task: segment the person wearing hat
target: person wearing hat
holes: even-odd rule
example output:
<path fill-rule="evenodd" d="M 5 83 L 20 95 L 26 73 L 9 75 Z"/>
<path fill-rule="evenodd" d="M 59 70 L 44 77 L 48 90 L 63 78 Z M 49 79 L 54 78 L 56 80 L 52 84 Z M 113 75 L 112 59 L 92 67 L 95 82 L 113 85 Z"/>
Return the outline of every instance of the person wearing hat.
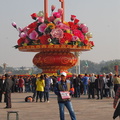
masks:
<path fill-rule="evenodd" d="M 71 118 L 71 120 L 76 120 L 76 118 L 73 108 L 71 101 L 70 93 L 71 94 L 73 94 L 73 91 L 71 89 L 72 87 L 70 81 L 66 79 L 67 74 L 64 72 L 62 72 L 61 75 L 61 82 L 60 80 L 57 84 L 56 82 L 56 86 L 54 87 L 54 91 L 57 96 L 58 103 L 59 107 L 60 116 L 60 120 L 65 120 L 64 112 L 64 108 L 65 106 L 68 110 Z"/>
<path fill-rule="evenodd" d="M 111 71 L 109 74 L 109 82 L 108 80 L 109 86 L 109 92 L 110 90 L 109 94 L 110 92 L 110 97 L 113 98 L 115 97 L 114 87 L 113 78 L 113 73 Z"/>
<path fill-rule="evenodd" d="M 4 108 L 11 108 L 12 107 L 11 104 L 11 90 L 13 83 L 13 82 L 8 74 L 5 74 L 5 80 L 3 90 L 4 95 L 5 93 L 6 103 L 6 107 Z"/>

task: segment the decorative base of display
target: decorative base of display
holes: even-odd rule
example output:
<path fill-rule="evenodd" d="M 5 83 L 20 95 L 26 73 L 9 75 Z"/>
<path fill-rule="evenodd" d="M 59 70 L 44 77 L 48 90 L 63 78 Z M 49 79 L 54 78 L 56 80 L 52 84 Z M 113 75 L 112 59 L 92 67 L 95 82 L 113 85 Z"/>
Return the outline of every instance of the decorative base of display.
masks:
<path fill-rule="evenodd" d="M 43 71 L 43 73 L 55 73 L 59 70 L 62 71 L 66 71 L 70 68 L 74 66 L 77 62 L 77 57 L 73 54 L 69 52 L 58 52 L 55 51 L 51 52 L 43 52 L 37 53 L 33 59 L 33 62 L 37 67 L 42 69 Z"/>
<path fill-rule="evenodd" d="M 37 52 L 46 51 L 44 52 L 48 51 L 46 52 L 53 51 L 59 51 L 57 52 L 61 51 L 59 52 L 64 51 L 76 52 L 83 51 L 89 51 L 91 49 L 91 45 L 84 46 L 72 45 L 31 45 L 27 46 L 23 46 L 18 48 L 20 50 L 18 51 L 29 52 Z"/>
<path fill-rule="evenodd" d="M 76 56 L 72 53 L 71 52 L 88 51 L 92 48 L 91 47 L 90 45 L 86 46 L 69 45 L 31 45 L 29 46 L 25 46 L 17 48 L 21 51 L 26 52 L 40 52 L 38 53 L 34 56 L 33 61 L 34 65 L 35 65 L 39 68 L 41 68 L 43 73 L 57 73 L 58 70 L 67 72 L 67 70 L 74 66 L 77 62 L 78 60 L 77 56 Z"/>

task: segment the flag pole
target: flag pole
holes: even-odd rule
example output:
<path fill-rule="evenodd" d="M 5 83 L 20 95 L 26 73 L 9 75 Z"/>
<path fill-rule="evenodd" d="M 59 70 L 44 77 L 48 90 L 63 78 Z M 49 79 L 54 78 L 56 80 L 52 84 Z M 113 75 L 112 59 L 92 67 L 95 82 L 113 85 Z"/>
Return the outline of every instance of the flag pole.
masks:
<path fill-rule="evenodd" d="M 44 0 L 44 19 L 47 20 L 48 18 L 48 0 Z"/>
<path fill-rule="evenodd" d="M 62 23 L 64 21 L 65 17 L 65 11 L 64 13 L 65 9 L 65 5 L 64 0 L 59 0 L 61 3 L 61 7 L 63 10 L 62 19 Z"/>

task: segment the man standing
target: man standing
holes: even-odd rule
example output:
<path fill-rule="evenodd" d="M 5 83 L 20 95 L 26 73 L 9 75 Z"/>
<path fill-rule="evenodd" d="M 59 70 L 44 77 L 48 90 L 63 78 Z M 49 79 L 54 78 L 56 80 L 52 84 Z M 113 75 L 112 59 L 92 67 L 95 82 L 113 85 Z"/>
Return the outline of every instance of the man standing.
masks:
<path fill-rule="evenodd" d="M 66 78 L 67 74 L 64 72 L 62 72 L 61 75 L 61 82 L 60 80 L 57 84 L 56 82 L 56 86 L 54 87 L 54 91 L 57 96 L 58 100 L 59 109 L 60 115 L 60 120 L 65 120 L 64 113 L 64 109 L 65 105 L 68 110 L 71 118 L 71 120 L 76 120 L 75 114 L 73 109 L 72 104 L 70 100 L 70 94 L 72 94 L 72 91 L 70 91 L 71 85 L 70 81 L 68 80 L 66 80 Z"/>
<path fill-rule="evenodd" d="M 115 97 L 114 88 L 113 80 L 113 76 L 112 72 L 110 72 L 109 77 L 110 78 L 108 82 L 109 82 L 110 95 L 110 97 L 114 98 Z"/>
<path fill-rule="evenodd" d="M 44 74 L 45 81 L 44 94 L 44 102 L 46 102 L 46 100 L 49 104 L 49 97 L 50 85 L 51 79 L 48 75 Z"/>
<path fill-rule="evenodd" d="M 5 94 L 6 102 L 6 107 L 4 108 L 11 108 L 12 107 L 11 104 L 11 90 L 13 83 L 13 82 L 8 74 L 5 74 L 5 81 L 3 89 L 3 93 Z"/>
<path fill-rule="evenodd" d="M 84 87 L 84 94 L 85 96 L 88 92 L 88 82 L 89 78 L 85 72 L 85 75 L 82 79 Z"/>
<path fill-rule="evenodd" d="M 5 80 L 5 76 L 2 76 L 0 79 L 0 102 L 2 102 L 3 89 L 4 84 Z M 4 96 L 4 103 L 5 101 L 5 94 Z"/>
<path fill-rule="evenodd" d="M 89 85 L 90 83 L 89 88 L 88 99 L 90 99 L 90 95 L 92 95 L 93 100 L 95 97 L 94 90 L 95 92 L 95 79 L 96 79 L 94 75 L 94 73 L 92 73 L 89 78 L 89 83 L 90 81 Z"/>
<path fill-rule="evenodd" d="M 74 74 L 73 81 L 73 83 L 72 83 L 75 90 L 74 97 L 77 97 L 75 98 L 80 97 L 80 78 L 76 77 L 78 76 Z"/>

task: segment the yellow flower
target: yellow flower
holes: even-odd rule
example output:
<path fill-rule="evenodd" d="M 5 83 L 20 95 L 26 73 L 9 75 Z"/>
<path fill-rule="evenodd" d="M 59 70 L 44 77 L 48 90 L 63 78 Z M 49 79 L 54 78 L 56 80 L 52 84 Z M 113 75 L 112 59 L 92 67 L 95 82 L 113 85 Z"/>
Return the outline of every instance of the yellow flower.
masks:
<path fill-rule="evenodd" d="M 65 25 L 69 26 L 68 22 L 64 21 L 63 22 Z"/>
<path fill-rule="evenodd" d="M 89 40 L 90 39 L 86 36 L 85 35 L 85 40 Z"/>
<path fill-rule="evenodd" d="M 53 43 L 49 43 L 49 45 L 55 45 Z"/>
<path fill-rule="evenodd" d="M 21 45 L 26 46 L 27 46 L 27 43 L 25 43 Z"/>
<path fill-rule="evenodd" d="M 54 27 L 56 26 L 52 23 L 50 23 L 46 25 L 48 26 L 46 27 L 50 27 L 52 29 L 56 28 Z"/>
<path fill-rule="evenodd" d="M 67 45 L 69 41 L 67 40 L 65 42 Z"/>
<path fill-rule="evenodd" d="M 67 34 L 68 33 L 72 32 L 70 30 L 66 30 Z"/>

